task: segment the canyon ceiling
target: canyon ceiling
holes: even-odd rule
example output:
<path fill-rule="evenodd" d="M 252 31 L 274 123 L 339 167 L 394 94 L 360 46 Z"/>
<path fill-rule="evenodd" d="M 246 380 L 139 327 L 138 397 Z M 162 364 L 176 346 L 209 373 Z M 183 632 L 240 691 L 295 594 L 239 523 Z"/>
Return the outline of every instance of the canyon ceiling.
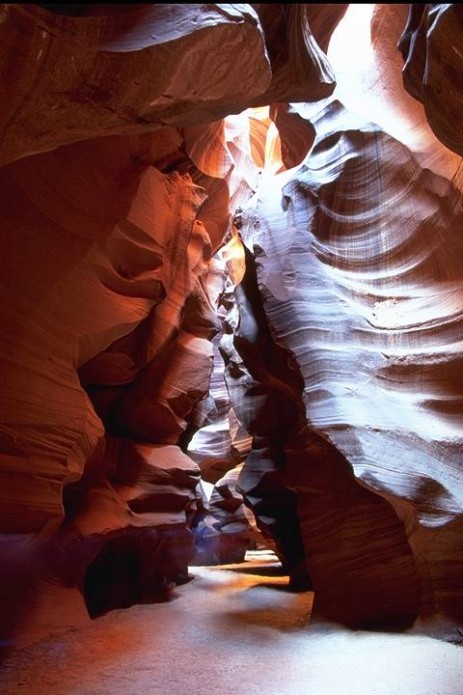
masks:
<path fill-rule="evenodd" d="M 138 4 L 0 5 L 1 247 L 0 589 L 3 645 L 13 642 L 29 630 L 73 624 L 137 602 L 164 600 L 176 585 L 188 581 L 190 565 L 242 561 L 247 548 L 268 547 L 276 551 L 294 590 L 313 590 L 318 614 L 351 627 L 405 629 L 419 622 L 459 625 L 463 619 L 463 220 L 462 199 L 463 11 L 460 5 Z"/>

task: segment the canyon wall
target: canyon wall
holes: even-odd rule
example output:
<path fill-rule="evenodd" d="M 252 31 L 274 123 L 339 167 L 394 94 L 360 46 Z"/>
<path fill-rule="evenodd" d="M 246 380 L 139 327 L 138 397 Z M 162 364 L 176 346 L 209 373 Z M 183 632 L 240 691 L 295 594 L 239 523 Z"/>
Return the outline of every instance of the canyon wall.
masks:
<path fill-rule="evenodd" d="M 461 341 L 461 150 L 458 120 L 458 6 L 358 5 L 18 5 L 1 6 L 2 96 L 1 117 L 2 279 L 0 545 L 3 643 L 99 616 L 112 608 L 167 598 L 175 585 L 188 581 L 190 564 L 238 561 L 247 548 L 269 546 L 278 554 L 294 590 L 315 590 L 315 609 L 326 618 L 355 627 L 407 628 L 422 620 L 461 623 L 463 555 L 461 473 L 463 391 Z M 445 109 L 436 85 L 446 92 Z"/>

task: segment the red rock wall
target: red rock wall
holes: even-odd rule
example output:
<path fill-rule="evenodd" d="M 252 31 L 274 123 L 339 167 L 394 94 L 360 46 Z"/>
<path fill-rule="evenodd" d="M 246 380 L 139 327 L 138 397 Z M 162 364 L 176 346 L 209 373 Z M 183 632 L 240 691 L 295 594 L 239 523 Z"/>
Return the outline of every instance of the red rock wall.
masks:
<path fill-rule="evenodd" d="M 351 625 L 409 626 L 420 614 L 461 620 L 461 498 L 460 219 L 461 182 L 458 119 L 445 116 L 458 110 L 457 50 L 456 5 L 413 8 L 407 26 L 407 6 L 376 5 L 367 29 L 370 54 L 356 63 L 351 50 L 336 58 L 339 19 L 354 26 L 360 47 L 360 7 L 341 5 L 133 5 L 47 6 L 20 4 L 0 8 L 1 59 L 1 305 L 0 549 L 3 641 L 34 629 L 53 629 L 141 601 L 164 598 L 175 584 L 185 581 L 202 532 L 214 528 L 215 555 L 226 562 L 254 532 L 239 495 L 254 512 L 261 532 L 285 564 L 294 588 L 314 587 L 319 612 Z M 200 475 L 218 485 L 208 508 L 199 491 Z M 444 75 L 452 109 L 442 109 L 436 94 Z M 270 114 L 239 115 L 245 107 L 270 105 Z M 230 470 L 247 459 L 238 477 Z"/>

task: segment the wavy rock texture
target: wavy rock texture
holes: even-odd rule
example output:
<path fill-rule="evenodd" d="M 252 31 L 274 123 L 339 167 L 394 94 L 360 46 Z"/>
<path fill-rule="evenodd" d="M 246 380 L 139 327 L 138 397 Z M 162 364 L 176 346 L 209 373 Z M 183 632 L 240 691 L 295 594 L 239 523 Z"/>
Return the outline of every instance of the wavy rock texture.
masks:
<path fill-rule="evenodd" d="M 273 542 L 269 536 L 265 541 L 253 519 L 253 515 L 246 506 L 237 483 L 244 461 L 251 451 L 251 438 L 235 414 L 227 387 L 224 362 L 220 353 L 220 346 L 226 326 L 226 311 L 220 299 L 228 286 L 233 286 L 232 276 L 237 283 L 242 278 L 244 267 L 240 252 L 242 248 L 237 236 L 233 235 L 229 242 L 222 248 L 211 264 L 210 274 L 218 273 L 220 280 L 219 304 L 217 314 L 221 326 L 213 340 L 214 366 L 209 385 L 209 395 L 198 404 L 190 419 L 192 436 L 187 447 L 187 453 L 199 466 L 201 473 L 201 503 L 193 523 L 193 531 L 195 535 L 196 553 L 193 562 L 198 565 L 231 563 L 244 561 L 246 550 L 256 548 L 256 544 L 273 547 Z"/>
<path fill-rule="evenodd" d="M 75 542 L 60 537 L 76 570 L 71 585 L 79 585 L 86 565 L 101 551 L 101 542 L 81 540 L 106 533 L 113 544 L 114 529 L 126 529 L 124 542 L 130 545 L 130 527 L 143 545 L 142 525 L 157 545 L 168 507 L 157 501 L 152 505 L 160 514 L 139 513 L 138 486 L 123 494 L 114 487 L 120 465 L 104 430 L 131 433 L 142 444 L 175 444 L 185 416 L 206 391 L 213 360 L 210 344 L 200 327 L 192 335 L 189 324 L 201 326 L 201 307 L 207 305 L 199 278 L 207 269 L 211 243 L 197 213 L 206 195 L 185 175 L 165 174 L 139 163 L 139 154 L 149 149 L 155 160 L 176 148 L 175 132 L 171 140 L 142 137 L 125 142 L 117 138 L 79 144 L 17 162 L 0 170 L 5 198 L 1 251 L 8 271 L 1 277 L 4 335 L 2 354 L 3 391 L 1 487 L 2 491 L 1 532 L 31 535 L 27 546 L 17 540 L 20 564 L 37 553 L 44 556 L 40 578 L 56 572 L 50 553 L 35 549 L 36 543 L 57 547 L 53 539 L 62 524 Z M 194 552 L 193 537 L 187 529 L 186 509 L 191 502 L 187 494 L 179 492 L 174 506 L 178 516 L 168 522 L 183 526 L 182 577 Z M 136 412 L 157 414 L 157 431 L 126 421 L 119 425 L 127 401 L 136 403 Z M 158 356 L 162 366 L 168 355 L 169 366 L 160 383 L 153 384 L 153 359 Z M 198 467 L 188 458 L 192 490 L 199 480 Z M 185 370 L 194 377 L 190 384 L 184 378 Z M 95 404 L 95 411 L 82 383 Z M 6 572 L 1 579 L 10 583 Z M 159 557 L 150 560 L 159 565 Z"/>
<path fill-rule="evenodd" d="M 461 158 L 439 146 L 425 118 L 436 119 L 437 105 L 425 109 L 402 88 L 397 43 L 406 23 L 406 5 L 377 5 L 367 26 L 358 19 L 370 6 L 324 5 L 5 5 L 0 8 L 2 258 L 1 297 L 0 557 L 1 639 L 11 640 L 29 627 L 56 629 L 137 602 L 165 598 L 173 584 L 188 580 L 188 565 L 196 551 L 193 529 L 238 530 L 237 545 L 250 530 L 239 492 L 254 510 L 263 536 L 274 545 L 296 588 L 316 587 L 318 607 L 326 616 L 352 624 L 408 626 L 420 612 L 461 618 L 461 495 L 458 484 L 461 446 L 460 245 Z M 414 10 L 401 47 L 409 52 L 407 71 L 432 82 L 418 94 L 425 105 L 440 79 L 438 50 L 457 5 Z M 367 52 L 355 67 L 353 51 L 335 52 L 342 16 Z M 444 47 L 442 68 L 458 102 L 453 54 Z M 217 486 L 211 517 L 200 491 L 200 475 Z M 219 541 L 214 551 L 222 560 L 238 546 Z M 439 117 L 438 137 L 451 138 L 449 124 Z M 259 185 L 261 194 L 243 216 L 241 211 Z M 356 116 L 329 99 L 333 92 Z M 234 214 L 247 249 L 230 223 Z M 249 106 L 269 106 L 249 114 L 240 113 Z M 235 466 L 248 456 L 237 482 Z M 365 124 L 374 116 L 383 128 Z M 427 22 L 427 47 L 420 38 Z M 218 369 L 219 352 L 227 365 Z"/>
<path fill-rule="evenodd" d="M 289 459 L 283 473 L 297 490 L 297 505 L 307 564 L 323 613 L 348 622 L 413 621 L 419 609 L 440 612 L 461 620 L 461 584 L 458 579 L 462 567 L 461 516 L 462 385 L 460 381 L 461 361 L 461 223 L 460 196 L 449 181 L 421 169 L 406 147 L 373 125 L 363 123 L 335 101 L 310 119 L 316 130 L 315 146 L 302 166 L 267 183 L 243 217 L 242 239 L 254 254 L 263 306 L 274 339 L 290 352 L 304 381 L 302 392 L 308 431 L 285 447 Z M 240 321 L 247 321 L 248 311 L 244 305 Z"/>
<path fill-rule="evenodd" d="M 17 521 L 24 532 L 39 530 L 51 519 L 53 504 L 58 524 L 62 511 L 55 482 L 77 478 L 103 432 L 80 385 L 75 368 L 85 363 L 119 336 L 129 332 L 159 306 L 152 318 L 151 354 L 159 353 L 165 340 L 178 325 L 178 315 L 190 290 L 198 258 L 194 225 L 201 198 L 190 180 L 159 175 L 154 169 L 147 170 L 138 186 L 139 167 L 128 167 L 128 184 L 121 186 L 116 172 L 101 182 L 112 184 L 118 195 L 119 205 L 114 206 L 111 196 L 107 196 L 106 221 L 90 217 L 87 228 L 84 210 L 65 217 L 63 210 L 63 191 L 52 190 L 51 179 L 57 180 L 68 165 L 70 152 L 66 150 L 22 161 L 2 170 L 3 190 L 9 193 L 3 229 L 4 256 L 9 271 L 2 279 L 8 341 L 4 354 L 7 365 L 4 387 L 7 426 L 4 430 L 4 439 L 16 476 L 29 476 L 28 465 L 35 459 L 36 485 L 48 489 L 43 520 L 37 507 L 29 516 L 22 511 Z M 114 351 L 105 359 L 99 357 L 103 383 L 124 383 L 136 374 L 136 363 Z M 169 253 L 183 258 L 184 274 L 170 266 L 162 245 L 166 227 L 177 224 L 177 218 L 180 222 L 177 247 Z M 108 235 L 108 227 L 120 211 L 125 196 L 126 214 Z M 150 203 L 157 195 L 165 199 L 154 219 Z M 90 192 L 88 160 L 82 159 L 80 165 L 87 174 L 86 188 Z M 96 243 L 82 235 L 82 231 L 103 237 Z M 82 149 L 75 145 L 76 157 L 93 148 L 87 144 Z M 31 485 L 24 488 L 24 495 L 34 495 Z M 17 465 L 21 459 L 29 464 L 23 468 Z M 93 195 L 100 194 L 97 179 Z M 79 179 L 77 159 L 74 175 Z M 137 203 L 131 203 L 135 190 Z M 20 252 L 24 244 L 28 252 Z"/>
<path fill-rule="evenodd" d="M 299 402 L 294 402 L 293 395 L 302 389 L 300 377 L 288 366 L 288 353 L 274 342 L 269 332 L 265 314 L 260 303 L 255 270 L 249 253 L 245 254 L 246 272 L 240 284 L 231 283 L 227 289 L 226 305 L 228 306 L 227 327 L 220 345 L 226 366 L 227 385 L 236 414 L 252 437 L 252 448 L 237 482 L 247 504 L 254 512 L 259 528 L 265 536 L 273 539 L 278 556 L 289 574 L 293 587 L 306 588 L 312 585 L 306 567 L 297 511 L 297 497 L 287 478 L 285 446 L 297 435 L 302 421 L 302 411 Z"/>
<path fill-rule="evenodd" d="M 4 95 L 1 126 L 5 133 L 2 163 L 18 157 L 98 135 L 141 132 L 165 125 L 217 119 L 225 115 L 238 103 L 246 105 L 251 95 L 256 97 L 270 85 L 271 72 L 264 50 L 263 39 L 257 16 L 249 6 L 194 5 L 166 4 L 122 5 L 120 13 L 88 17 L 73 17 L 56 14 L 31 4 L 4 5 L 2 26 L 2 91 Z M 208 52 L 221 57 L 212 73 L 204 57 Z"/>
<path fill-rule="evenodd" d="M 220 353 L 220 343 L 223 333 L 222 326 L 217 332 L 212 341 L 214 361 L 207 397 L 197 404 L 190 421 L 193 426 L 190 431 L 190 438 L 187 444 L 187 453 L 200 467 L 202 480 L 210 484 L 216 484 L 228 470 L 234 469 L 245 459 L 251 448 L 251 438 L 238 419 L 232 407 L 226 383 L 224 363 Z M 223 293 L 224 265 L 223 259 L 212 264 L 212 269 L 220 270 L 221 285 Z M 224 309 L 218 308 L 217 317 L 222 324 L 224 320 Z M 231 244 L 227 244 L 220 253 L 222 257 Z"/>
<path fill-rule="evenodd" d="M 335 79 L 325 54 L 317 42 L 309 23 L 312 10 L 305 6 L 255 5 L 263 19 L 264 29 L 251 5 L 156 4 L 121 5 L 117 13 L 100 5 L 94 16 L 70 16 L 33 4 L 5 4 L 2 11 L 0 29 L 2 52 L 0 83 L 3 95 L 0 125 L 4 134 L 0 163 L 4 164 L 23 156 L 99 135 L 144 132 L 167 125 L 185 125 L 215 121 L 231 113 L 238 113 L 250 106 L 278 101 L 316 99 L 333 93 Z M 331 22 L 321 22 L 315 9 L 315 28 L 325 37 L 346 10 L 343 4 L 332 15 Z M 213 71 L 205 56 L 215 56 Z"/>
<path fill-rule="evenodd" d="M 199 481 L 199 469 L 177 446 L 156 446 L 138 444 L 128 440 L 108 440 L 108 457 L 112 470 L 102 481 L 89 480 L 86 475 L 73 490 L 67 490 L 67 516 L 66 531 L 78 532 L 85 540 L 92 537 L 92 554 L 82 564 L 81 584 L 90 616 L 95 617 L 115 608 L 122 608 L 162 597 L 174 586 L 188 580 L 188 565 L 194 553 L 192 535 L 188 525 L 196 509 L 196 487 Z M 91 545 L 84 540 L 81 546 Z"/>
<path fill-rule="evenodd" d="M 196 541 L 196 553 L 192 563 L 198 565 L 215 565 L 244 562 L 246 550 L 253 550 L 259 547 L 272 546 L 271 542 L 266 542 L 256 526 L 253 515 L 244 504 L 243 497 L 238 486 L 238 479 L 244 464 L 240 464 L 228 472 L 216 482 L 204 504 L 204 512 L 195 525 L 194 530 Z"/>
<path fill-rule="evenodd" d="M 154 114 L 183 109 L 182 102 L 208 103 L 207 121 L 216 118 L 213 101 L 222 115 L 232 109 L 225 96 L 230 90 L 220 78 L 215 88 L 192 54 L 204 65 L 203 53 L 227 44 L 235 55 L 237 43 L 259 53 L 251 68 L 241 64 L 239 85 L 246 100 L 268 86 L 270 77 L 260 26 L 254 11 L 200 6 L 141 6 L 95 17 L 71 18 L 22 5 L 5 7 L 1 29 L 7 37 L 2 46 L 8 58 L 4 66 L 2 161 L 23 157 L 1 170 L 4 205 L 2 252 L 7 270 L 2 277 L 3 336 L 2 361 L 4 396 L 2 402 L 1 527 L 3 568 L 1 580 L 9 606 L 2 629 L 8 640 L 20 625 L 27 593 L 34 597 L 38 622 L 49 620 L 52 602 L 41 598 L 51 583 L 80 589 L 91 615 L 141 599 L 148 589 L 121 575 L 124 554 L 140 575 L 157 577 L 154 588 L 184 577 L 195 547 L 189 527 L 196 512 L 198 468 L 180 449 L 197 404 L 207 393 L 212 365 L 211 338 L 217 330 L 214 305 L 203 279 L 228 227 L 230 196 L 239 201 L 253 190 L 237 171 L 236 158 L 249 160 L 250 176 L 258 174 L 236 127 L 219 150 L 219 162 L 230 151 L 229 164 L 213 177 L 194 166 L 201 133 L 164 127 L 155 133 L 87 140 L 32 157 L 23 156 L 86 137 L 133 130 L 122 112 L 129 104 L 137 131 L 154 127 L 142 115 L 144 104 L 169 82 L 173 95 L 152 108 Z M 171 480 L 171 491 L 157 488 L 148 472 L 155 464 L 137 467 L 141 448 Z M 102 579 L 119 575 L 122 592 L 113 582 L 107 604 L 98 605 Z M 188 473 L 188 485 L 170 474 L 172 456 Z M 24 57 L 32 55 L 31 41 L 38 55 L 34 73 Z M 193 74 L 198 95 L 193 101 L 188 91 Z M 125 483 L 127 465 L 140 473 Z M 155 28 L 162 29 L 162 37 L 149 44 Z M 237 103 L 236 78 L 227 68 Z M 82 613 L 82 598 L 76 597 L 76 613 Z M 24 589 L 18 577 L 30 573 Z M 132 73 L 147 83 L 130 82 Z M 178 68 L 178 55 L 184 55 L 183 69 Z M 120 446 L 121 436 L 135 444 Z M 164 73 L 157 69 L 162 55 Z M 112 553 L 117 567 L 109 566 Z M 223 122 L 215 127 L 225 133 Z"/>
<path fill-rule="evenodd" d="M 404 87 L 402 71 L 404 64 L 398 45 L 408 20 L 409 8 L 418 6 L 403 4 L 390 4 L 362 5 L 350 5 L 341 26 L 334 31 L 327 54 L 336 74 L 337 84 L 333 95 L 350 110 L 358 114 L 366 121 L 374 121 L 386 132 L 402 142 L 411 150 L 421 166 L 425 167 L 446 178 L 454 180 L 457 187 L 461 190 L 460 156 L 441 145 L 429 125 L 426 113 L 421 103 L 411 96 Z M 355 34 L 355 50 L 350 50 L 351 38 Z"/>

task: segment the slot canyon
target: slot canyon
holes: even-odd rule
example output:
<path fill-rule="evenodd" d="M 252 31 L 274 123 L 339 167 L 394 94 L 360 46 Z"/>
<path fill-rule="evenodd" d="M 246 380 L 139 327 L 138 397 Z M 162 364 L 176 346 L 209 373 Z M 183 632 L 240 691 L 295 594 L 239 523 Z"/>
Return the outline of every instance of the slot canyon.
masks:
<path fill-rule="evenodd" d="M 335 695 L 462 695 L 463 675 L 463 6 L 456 4 L 17 4 L 0 4 L 1 349 L 0 492 L 0 691 L 6 695 L 196 694 Z"/>

